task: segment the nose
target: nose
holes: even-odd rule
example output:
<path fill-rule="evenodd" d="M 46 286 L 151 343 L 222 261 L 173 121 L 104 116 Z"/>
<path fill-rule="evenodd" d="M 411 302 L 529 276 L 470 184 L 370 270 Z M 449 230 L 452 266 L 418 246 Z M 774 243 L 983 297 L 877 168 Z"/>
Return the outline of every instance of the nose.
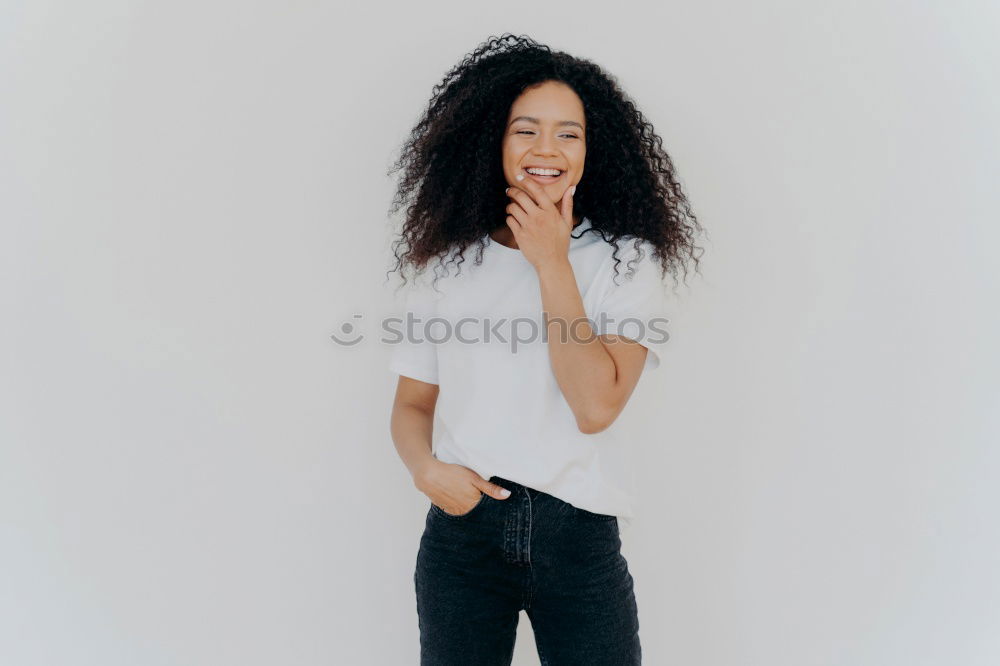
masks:
<path fill-rule="evenodd" d="M 553 155 L 557 152 L 555 149 L 553 139 L 546 135 L 542 134 L 539 139 L 535 144 L 534 151 L 537 155 Z"/>

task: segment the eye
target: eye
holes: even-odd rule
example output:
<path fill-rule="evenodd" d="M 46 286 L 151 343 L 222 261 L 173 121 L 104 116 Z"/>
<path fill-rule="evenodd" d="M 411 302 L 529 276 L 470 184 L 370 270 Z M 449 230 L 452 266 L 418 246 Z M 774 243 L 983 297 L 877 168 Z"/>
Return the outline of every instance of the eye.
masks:
<path fill-rule="evenodd" d="M 563 134 L 559 136 L 561 137 L 565 137 L 574 139 L 579 138 L 575 135 L 571 134 Z M 516 134 L 533 134 L 533 132 L 529 130 L 521 130 L 516 132 Z"/>

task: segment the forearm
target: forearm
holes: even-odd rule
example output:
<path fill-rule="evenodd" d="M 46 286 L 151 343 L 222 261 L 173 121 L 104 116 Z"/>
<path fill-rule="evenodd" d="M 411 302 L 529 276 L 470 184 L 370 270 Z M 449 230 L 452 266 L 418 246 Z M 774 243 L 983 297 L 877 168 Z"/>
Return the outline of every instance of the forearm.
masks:
<path fill-rule="evenodd" d="M 617 370 L 613 359 L 589 323 L 571 264 L 568 259 L 549 263 L 538 269 L 543 309 L 547 316 L 546 325 L 549 355 L 553 371 L 561 391 L 581 426 L 602 421 L 612 408 L 611 404 L 617 380 Z"/>
<path fill-rule="evenodd" d="M 390 428 L 393 441 L 398 454 L 410 473 L 415 485 L 417 485 L 421 474 L 436 460 L 432 453 L 433 412 L 411 404 L 400 404 L 393 409 Z"/>

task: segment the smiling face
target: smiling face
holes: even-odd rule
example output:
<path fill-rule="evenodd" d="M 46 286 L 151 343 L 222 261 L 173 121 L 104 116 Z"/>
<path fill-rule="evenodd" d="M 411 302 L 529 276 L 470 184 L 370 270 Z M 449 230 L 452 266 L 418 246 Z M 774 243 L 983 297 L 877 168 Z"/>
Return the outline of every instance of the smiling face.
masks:
<path fill-rule="evenodd" d="M 546 81 L 524 91 L 512 104 L 502 145 L 503 167 L 505 179 L 509 185 L 516 186 L 518 172 L 533 167 L 559 170 L 559 175 L 546 175 L 554 172 L 546 170 L 537 175 L 526 175 L 542 186 L 553 202 L 558 204 L 567 189 L 580 181 L 583 175 L 586 150 L 585 136 L 586 122 L 582 101 L 570 87 L 562 82 Z"/>

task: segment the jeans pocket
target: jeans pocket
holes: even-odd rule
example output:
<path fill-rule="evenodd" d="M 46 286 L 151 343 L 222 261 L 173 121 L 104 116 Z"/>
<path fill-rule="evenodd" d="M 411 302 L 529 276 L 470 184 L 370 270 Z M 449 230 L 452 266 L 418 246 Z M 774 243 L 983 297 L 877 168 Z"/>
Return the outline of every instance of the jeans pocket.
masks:
<path fill-rule="evenodd" d="M 485 502 L 488 495 L 480 490 L 480 498 L 474 506 L 466 512 L 462 514 L 451 514 L 445 511 L 434 503 L 431 503 L 431 510 L 436 514 L 451 519 L 463 519 L 468 517 L 478 510 Z"/>

